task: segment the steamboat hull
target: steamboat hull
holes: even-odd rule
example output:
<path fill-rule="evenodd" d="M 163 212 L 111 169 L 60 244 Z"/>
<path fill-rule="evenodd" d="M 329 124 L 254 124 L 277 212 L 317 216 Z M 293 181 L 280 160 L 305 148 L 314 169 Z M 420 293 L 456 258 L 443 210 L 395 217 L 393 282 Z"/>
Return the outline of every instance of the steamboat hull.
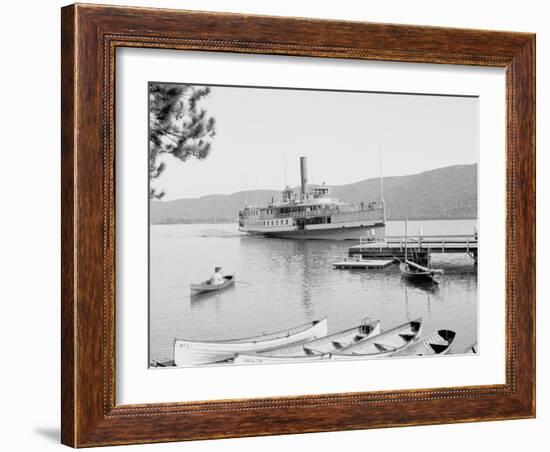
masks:
<path fill-rule="evenodd" d="M 378 236 L 382 236 L 384 225 L 380 224 L 378 225 L 343 227 L 328 229 L 304 230 L 280 231 L 270 231 L 252 230 L 245 228 L 240 228 L 241 231 L 251 235 L 255 235 L 264 237 L 281 238 L 297 240 L 358 240 L 367 235 L 367 231 L 372 231 L 373 229 L 380 230 Z"/>

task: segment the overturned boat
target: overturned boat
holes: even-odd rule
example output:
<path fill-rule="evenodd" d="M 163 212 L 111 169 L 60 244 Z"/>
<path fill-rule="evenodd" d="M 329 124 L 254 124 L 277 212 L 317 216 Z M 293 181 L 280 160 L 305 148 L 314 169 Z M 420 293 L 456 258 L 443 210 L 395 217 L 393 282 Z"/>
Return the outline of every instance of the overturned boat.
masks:
<path fill-rule="evenodd" d="M 327 335 L 327 318 L 291 328 L 256 336 L 227 340 L 202 342 L 179 339 L 174 339 L 174 366 L 183 367 L 210 364 L 227 360 L 239 353 L 255 352 L 272 349 L 299 342 L 309 341 Z"/>
<path fill-rule="evenodd" d="M 374 321 L 366 319 L 358 326 L 348 329 L 323 337 L 309 341 L 293 345 L 286 346 L 262 352 L 258 352 L 253 354 L 236 354 L 234 360 L 235 364 L 258 364 L 288 362 L 294 362 L 316 360 L 329 358 L 332 352 L 343 349 L 368 338 L 380 334 L 380 321 Z"/>

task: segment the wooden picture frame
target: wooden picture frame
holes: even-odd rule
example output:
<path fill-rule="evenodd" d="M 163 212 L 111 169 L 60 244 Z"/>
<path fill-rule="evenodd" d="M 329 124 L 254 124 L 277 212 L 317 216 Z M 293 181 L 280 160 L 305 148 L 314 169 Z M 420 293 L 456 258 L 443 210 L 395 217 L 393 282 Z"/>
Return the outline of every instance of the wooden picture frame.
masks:
<path fill-rule="evenodd" d="M 62 443 L 76 447 L 374 428 L 381 427 L 527 418 L 535 417 L 535 38 L 534 34 L 229 14 L 85 5 L 76 4 L 62 8 L 62 362 Z M 506 70 L 506 383 L 499 385 L 337 394 L 273 398 L 122 406 L 115 404 L 115 133 L 115 50 L 119 47 L 137 47 L 372 60 L 502 67 Z"/>

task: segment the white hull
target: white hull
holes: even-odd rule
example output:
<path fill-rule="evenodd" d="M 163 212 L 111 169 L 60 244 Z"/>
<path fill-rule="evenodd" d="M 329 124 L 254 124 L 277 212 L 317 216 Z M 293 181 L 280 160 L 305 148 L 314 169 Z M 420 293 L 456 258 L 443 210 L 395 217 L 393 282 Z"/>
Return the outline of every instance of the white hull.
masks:
<path fill-rule="evenodd" d="M 374 229 L 372 225 L 368 226 L 348 227 L 341 227 L 329 229 L 316 229 L 284 231 L 252 229 L 246 228 L 240 228 L 241 231 L 252 235 L 256 235 L 268 237 L 281 238 L 300 240 L 358 240 L 366 236 L 366 231 Z M 378 231 L 378 229 L 383 230 L 383 226 L 378 225 L 374 228 Z"/>
<path fill-rule="evenodd" d="M 315 339 L 326 335 L 328 331 L 327 324 L 327 320 L 324 319 L 317 322 L 313 322 L 308 324 L 274 333 L 247 338 L 232 340 L 212 342 L 200 342 L 175 339 L 174 344 L 174 362 L 177 367 L 184 367 L 210 364 L 226 360 L 232 358 L 238 353 L 256 352 L 271 349 L 298 342 L 307 341 Z"/>
<path fill-rule="evenodd" d="M 366 332 L 362 326 L 342 331 L 311 341 L 289 346 L 281 347 L 270 351 L 251 354 L 237 354 L 234 359 L 235 364 L 266 364 L 273 363 L 314 361 L 315 360 L 328 359 L 334 351 L 338 350 L 338 348 L 347 347 L 354 343 L 380 334 L 380 322 L 376 321 L 372 326 L 370 331 Z"/>

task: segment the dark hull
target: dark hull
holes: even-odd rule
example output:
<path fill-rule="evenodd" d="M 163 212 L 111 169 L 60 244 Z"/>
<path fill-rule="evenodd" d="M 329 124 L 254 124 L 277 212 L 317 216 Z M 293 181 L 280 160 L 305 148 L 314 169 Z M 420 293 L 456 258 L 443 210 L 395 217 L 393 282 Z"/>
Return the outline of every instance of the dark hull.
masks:
<path fill-rule="evenodd" d="M 433 282 L 437 283 L 434 277 L 435 273 L 430 271 L 426 272 L 412 269 L 405 263 L 401 263 L 399 266 L 401 272 L 401 276 L 406 279 L 411 281 L 426 282 Z"/>

